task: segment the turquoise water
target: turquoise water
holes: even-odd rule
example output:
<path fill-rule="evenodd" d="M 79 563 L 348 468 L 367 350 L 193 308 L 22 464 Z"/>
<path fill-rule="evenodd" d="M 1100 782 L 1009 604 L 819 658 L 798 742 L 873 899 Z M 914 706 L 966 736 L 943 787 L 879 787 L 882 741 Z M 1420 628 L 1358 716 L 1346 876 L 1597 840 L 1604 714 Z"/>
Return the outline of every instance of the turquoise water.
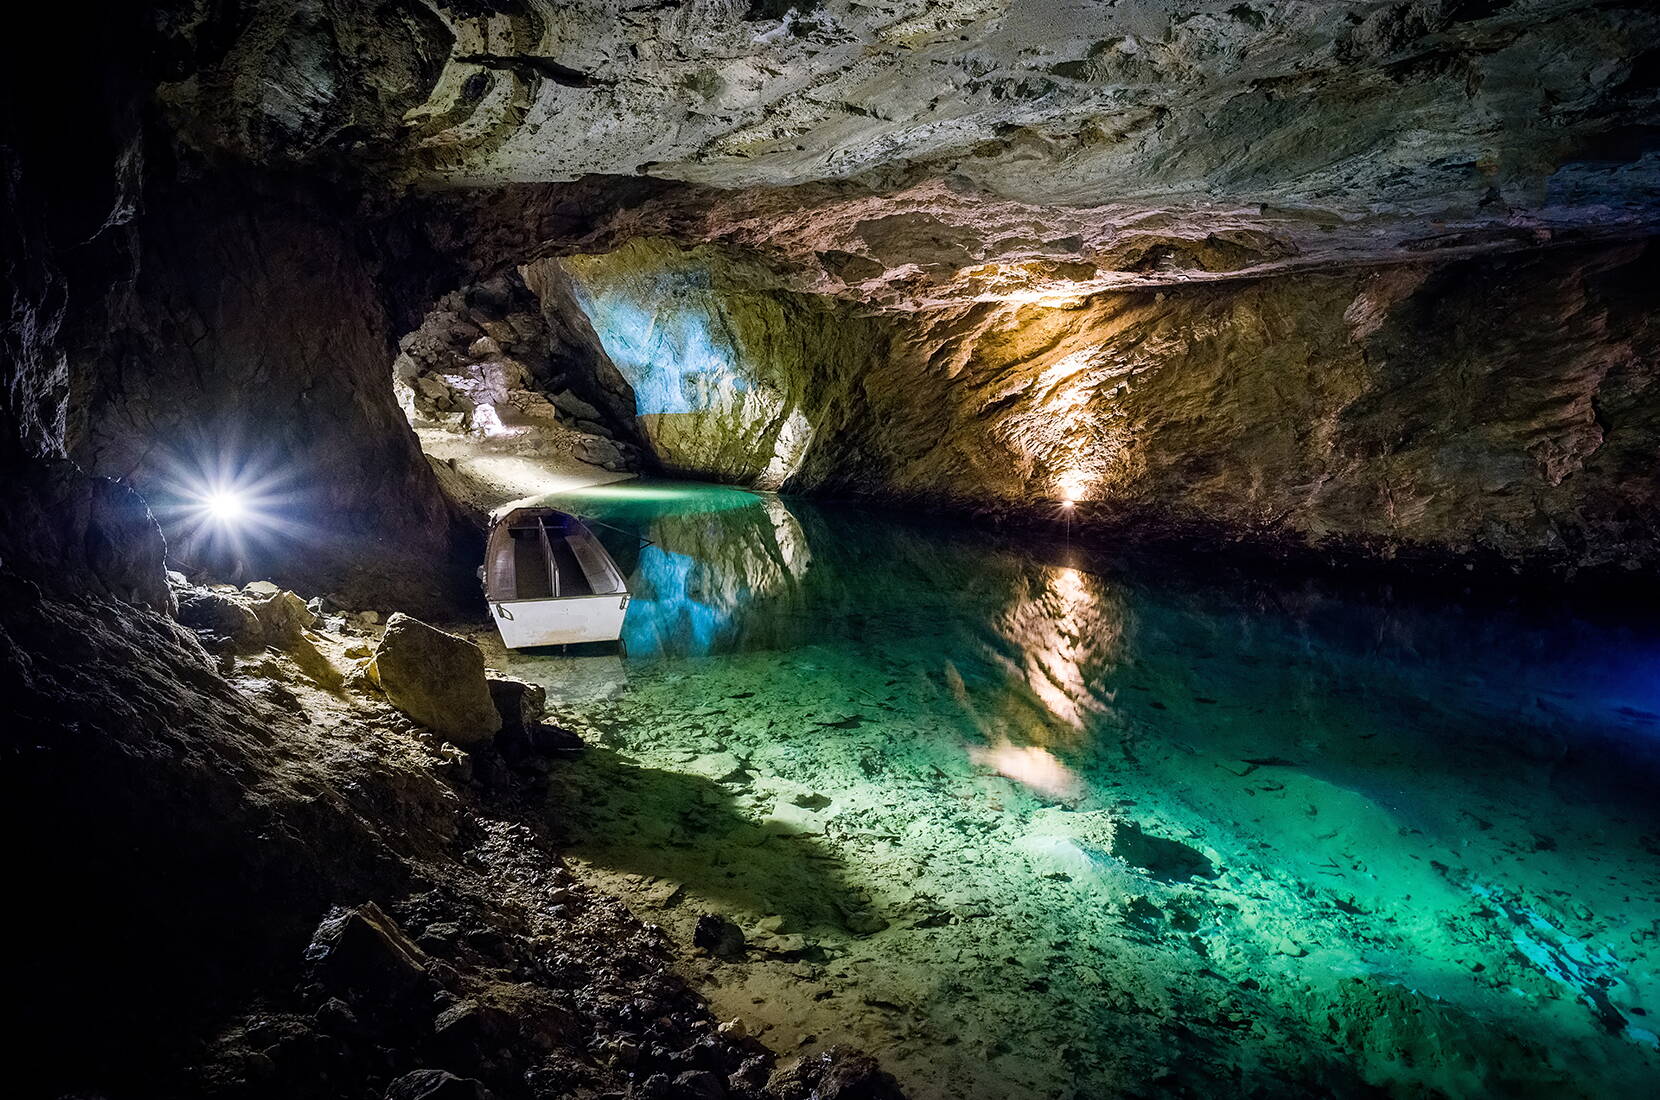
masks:
<path fill-rule="evenodd" d="M 496 660 L 549 686 L 552 709 L 595 747 L 558 775 L 548 810 L 587 869 L 680 939 L 704 912 L 724 914 L 749 932 L 745 959 L 698 961 L 691 975 L 716 1006 L 781 1049 L 850 1041 L 879 1053 L 916 1096 L 1275 1095 L 1640 1096 L 1660 1072 L 1660 985 L 1660 634 L 1642 622 L 1588 622 L 1563 613 L 1350 598 L 1311 585 L 1215 580 L 1115 565 L 1055 546 L 1033 553 L 992 532 L 710 487 L 632 482 L 554 498 L 595 520 L 634 591 L 621 654 L 506 653 Z"/>

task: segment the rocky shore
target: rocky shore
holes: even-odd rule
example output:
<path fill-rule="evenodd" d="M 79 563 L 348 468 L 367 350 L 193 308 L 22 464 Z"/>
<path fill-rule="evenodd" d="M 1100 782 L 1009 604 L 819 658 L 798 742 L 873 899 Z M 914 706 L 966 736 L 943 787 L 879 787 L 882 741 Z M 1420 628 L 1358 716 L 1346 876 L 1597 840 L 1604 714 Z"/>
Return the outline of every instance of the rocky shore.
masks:
<path fill-rule="evenodd" d="M 542 721 L 540 688 L 490 674 L 473 644 L 408 617 L 342 607 L 324 596 L 308 600 L 271 584 L 199 585 L 168 575 L 179 618 L 122 604 L 65 598 L 7 572 L 2 675 L 18 710 L 5 752 L 26 796 L 9 809 L 35 828 L 23 871 L 48 889 L 53 905 L 24 915 L 20 931 L 35 950 L 21 978 L 38 996 L 19 1095 L 432 1098 L 537 1097 L 893 1097 L 899 1088 L 865 1056 L 842 1048 L 786 1064 L 734 1019 L 722 1024 L 675 973 L 676 960 L 708 949 L 674 941 L 565 866 L 536 811 L 561 760 L 583 750 L 574 735 Z M 67 789 L 81 796 L 76 820 L 62 821 Z"/>

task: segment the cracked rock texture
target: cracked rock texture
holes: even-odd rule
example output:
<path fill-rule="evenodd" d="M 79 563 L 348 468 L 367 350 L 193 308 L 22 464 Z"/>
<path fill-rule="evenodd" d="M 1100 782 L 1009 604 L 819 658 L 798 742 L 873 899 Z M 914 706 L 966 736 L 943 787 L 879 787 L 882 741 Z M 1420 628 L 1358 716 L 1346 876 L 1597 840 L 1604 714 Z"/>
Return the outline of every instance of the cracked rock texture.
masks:
<path fill-rule="evenodd" d="M 1444 248 L 1516 247 L 1556 235 L 1652 225 L 1660 172 L 1653 117 L 1660 18 L 1649 5 L 1548 0 L 1254 1 L 983 0 L 625 3 L 512 0 L 490 5 L 332 0 L 302 7 L 265 3 L 241 22 L 180 23 L 176 37 L 194 44 L 193 72 L 163 87 L 160 97 L 188 141 L 270 163 L 349 160 L 416 187 L 481 187 L 637 174 L 734 191 L 723 221 L 755 216 L 740 234 L 816 239 L 805 274 L 821 287 L 928 297 L 1021 292 L 1062 295 L 1133 283 L 1398 257 Z"/>

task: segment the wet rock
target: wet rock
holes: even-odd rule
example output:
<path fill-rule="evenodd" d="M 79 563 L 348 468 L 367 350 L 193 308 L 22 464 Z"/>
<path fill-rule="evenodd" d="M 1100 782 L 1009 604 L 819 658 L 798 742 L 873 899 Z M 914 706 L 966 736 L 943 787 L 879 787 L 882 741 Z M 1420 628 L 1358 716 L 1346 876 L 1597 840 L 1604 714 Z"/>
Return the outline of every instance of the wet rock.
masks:
<path fill-rule="evenodd" d="M 841 1045 L 836 1045 L 819 1054 L 804 1057 L 774 1074 L 768 1087 L 783 1100 L 903 1100 L 904 1094 L 893 1077 L 882 1070 L 876 1060 L 863 1052 Z"/>
<path fill-rule="evenodd" d="M 777 835 L 820 835 L 827 829 L 823 813 L 797 804 L 791 799 L 781 799 L 774 806 L 768 816 L 764 819 L 763 826 L 768 832 Z"/>
<path fill-rule="evenodd" d="M 744 763 L 738 756 L 729 752 L 719 752 L 698 757 L 685 767 L 688 772 L 705 777 L 719 783 L 730 783 L 741 782 L 747 775 Z"/>
<path fill-rule="evenodd" d="M 848 914 L 844 919 L 844 925 L 848 931 L 861 936 L 877 934 L 889 927 L 889 922 L 878 913 L 868 910 L 861 910 Z"/>
<path fill-rule="evenodd" d="M 494 1100 L 494 1096 L 480 1081 L 456 1077 L 447 1071 L 434 1069 L 420 1069 L 406 1074 L 391 1082 L 385 1094 L 385 1100 Z"/>
<path fill-rule="evenodd" d="M 530 745 L 533 751 L 542 756 L 554 757 L 574 755 L 585 750 L 587 746 L 577 734 L 572 731 L 550 723 L 542 722 L 527 728 L 527 732 Z"/>
<path fill-rule="evenodd" d="M 1307 954 L 1307 950 L 1295 940 L 1288 936 L 1280 936 L 1273 945 L 1276 953 L 1290 957 L 1302 957 Z"/>
<path fill-rule="evenodd" d="M 463 745 L 486 741 L 503 726 L 486 681 L 483 655 L 475 645 L 465 639 L 440 631 L 407 615 L 396 613 L 391 618 L 369 666 L 369 674 L 394 706 L 424 726 Z"/>
<path fill-rule="evenodd" d="M 693 938 L 694 946 L 705 949 L 716 958 L 731 960 L 742 958 L 746 951 L 746 940 L 742 929 L 727 918 L 717 915 L 706 914 L 698 919 Z"/>
<path fill-rule="evenodd" d="M 765 936 L 757 938 L 756 945 L 769 955 L 787 959 L 800 959 L 817 953 L 816 945 L 811 944 L 803 934 L 796 933 Z"/>

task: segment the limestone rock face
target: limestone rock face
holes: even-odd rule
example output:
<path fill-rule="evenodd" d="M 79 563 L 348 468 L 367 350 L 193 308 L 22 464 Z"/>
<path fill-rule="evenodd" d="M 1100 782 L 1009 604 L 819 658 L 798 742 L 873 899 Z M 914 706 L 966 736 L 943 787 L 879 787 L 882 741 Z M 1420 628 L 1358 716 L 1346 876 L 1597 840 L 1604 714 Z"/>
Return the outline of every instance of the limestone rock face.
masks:
<path fill-rule="evenodd" d="M 501 728 L 502 721 L 486 681 L 483 655 L 475 645 L 462 638 L 440 631 L 402 613 L 392 614 L 369 667 L 369 676 L 385 692 L 389 701 L 417 722 L 462 745 L 488 740 Z"/>
<path fill-rule="evenodd" d="M 24 140 L 5 143 L 8 214 L 0 245 L 12 276 L 0 450 L 7 463 L 60 455 L 142 492 L 184 561 L 189 478 L 223 459 L 270 481 L 282 503 L 271 529 L 215 563 L 224 574 L 414 607 L 470 591 L 476 552 L 386 383 L 398 340 L 438 313 L 464 321 L 441 340 L 400 349 L 408 413 L 468 433 L 520 416 L 589 464 L 666 469 L 758 485 L 1040 514 L 1070 496 L 1084 525 L 1392 555 L 1423 548 L 1575 568 L 1642 569 L 1654 561 L 1653 344 L 1639 290 L 1653 263 L 1626 247 L 1660 228 L 1660 155 L 1653 128 L 1660 12 L 1591 0 L 1341 2 L 998 0 L 639 5 L 259 0 L 165 5 L 166 18 L 101 23 L 91 59 L 110 79 L 24 116 Z M 61 133 L 85 133 L 66 158 Z"/>
<path fill-rule="evenodd" d="M 80 380 L 69 442 L 70 455 L 90 472 L 122 476 L 150 501 L 180 558 L 234 581 L 266 576 L 301 590 L 354 591 L 362 604 L 397 595 L 404 606 L 429 606 L 466 585 L 451 562 L 452 516 L 387 383 L 393 324 L 380 289 L 379 261 L 329 212 L 325 193 L 301 187 L 306 197 L 244 178 L 156 186 L 129 244 L 144 260 L 115 283 L 104 301 L 83 283 L 81 320 L 68 332 L 69 358 Z M 202 522 L 196 496 L 218 482 L 248 493 L 254 517 L 229 540 Z"/>
<path fill-rule="evenodd" d="M 1062 501 L 1075 501 L 1074 522 L 1157 537 L 1243 539 L 1299 549 L 1349 549 L 1386 557 L 1402 553 L 1485 554 L 1556 569 L 1645 569 L 1659 561 L 1655 344 L 1651 287 L 1659 272 L 1653 245 L 1551 251 L 1496 261 L 1426 262 L 1367 272 L 1280 277 L 1097 296 L 1063 307 L 1001 302 L 912 312 L 881 311 L 781 291 L 766 270 L 711 250 L 638 243 L 605 256 L 567 260 L 600 339 L 641 398 L 641 424 L 667 465 L 755 484 L 1054 518 Z M 779 440 L 793 422 L 805 444 L 791 452 Z"/>
<path fill-rule="evenodd" d="M 1652 245 L 1339 275 L 1289 277 L 1094 298 L 1074 308 L 980 307 L 919 317 L 907 351 L 823 395 L 807 413 L 817 440 L 794 484 L 845 489 L 878 484 L 892 497 L 1049 510 L 1073 498 L 1079 523 L 1129 524 L 1149 533 L 1209 532 L 1313 546 L 1348 546 L 1387 556 L 1416 546 L 1573 568 L 1651 569 L 1660 559 L 1660 529 L 1656 529 L 1657 333 L 1652 307 L 1657 255 Z"/>
<path fill-rule="evenodd" d="M 560 262 L 576 289 L 576 303 L 590 322 L 607 357 L 626 378 L 635 398 L 639 425 L 662 465 L 671 470 L 777 489 L 797 471 L 812 442 L 812 426 L 802 411 L 820 376 L 852 376 L 889 351 L 890 329 L 837 308 L 835 300 L 783 292 L 755 262 L 712 249 L 683 251 L 663 241 L 636 241 L 608 255 L 570 257 Z"/>
<path fill-rule="evenodd" d="M 530 0 L 466 6 L 337 2 L 294 13 L 273 1 L 212 23 L 212 39 L 235 42 L 162 90 L 190 143 L 268 162 L 353 160 L 417 187 L 480 187 L 645 176 L 734 193 L 673 193 L 639 215 L 648 234 L 710 217 L 733 244 L 767 237 L 815 287 L 920 297 L 1002 293 L 1079 293 L 1119 286 L 1457 249 L 1531 245 L 1540 235 L 1654 223 L 1660 168 L 1651 132 L 1654 80 L 1646 51 L 1660 34 L 1660 15 L 1645 6 L 1551 0 L 1288 3 L 1174 0 L 816 0 L 810 3 L 607 5 Z M 564 206 L 564 223 L 594 213 Z"/>

